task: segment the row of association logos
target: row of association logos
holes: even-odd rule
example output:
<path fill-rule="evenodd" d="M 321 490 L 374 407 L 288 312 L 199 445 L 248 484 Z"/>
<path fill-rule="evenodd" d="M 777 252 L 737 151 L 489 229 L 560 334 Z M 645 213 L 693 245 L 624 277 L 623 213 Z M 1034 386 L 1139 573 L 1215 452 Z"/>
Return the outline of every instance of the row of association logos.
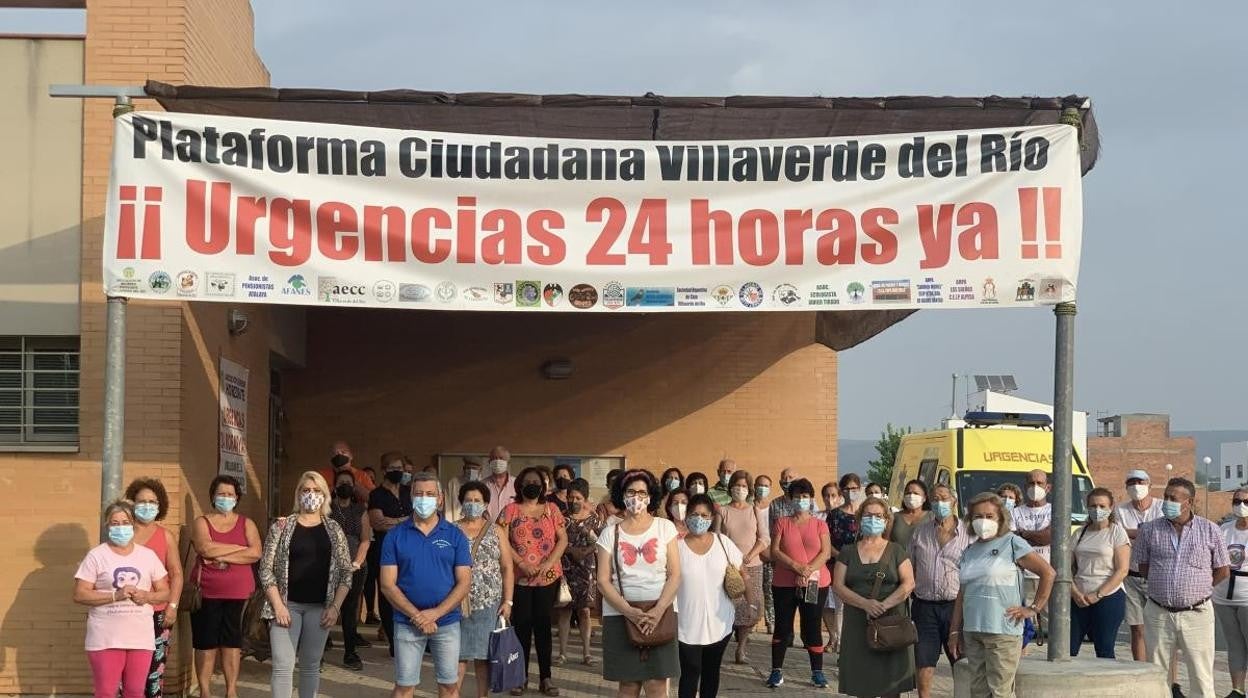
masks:
<path fill-rule="evenodd" d="M 334 304 L 445 304 L 460 303 L 532 308 L 569 306 L 582 311 L 600 306 L 612 310 L 627 307 L 650 308 L 714 308 L 803 307 L 817 309 L 846 305 L 905 306 L 927 306 L 947 303 L 992 305 L 1003 303 L 1057 302 L 1063 300 L 1064 279 L 1024 278 L 1003 289 L 993 277 L 976 281 L 960 278 L 949 284 L 929 276 L 915 283 L 906 278 L 845 284 L 817 283 L 804 288 L 786 282 L 767 288 L 756 282 L 710 286 L 631 286 L 613 280 L 599 287 L 585 282 L 565 288 L 562 283 L 520 280 L 461 287 L 448 280 L 434 285 L 383 280 L 362 282 L 340 277 L 318 276 L 314 287 L 307 276 L 296 272 L 283 279 L 264 274 L 182 271 L 175 274 L 155 270 L 144 278 L 128 266 L 120 279 L 113 281 L 112 294 L 236 298 L 259 303 L 271 298 L 313 300 Z"/>

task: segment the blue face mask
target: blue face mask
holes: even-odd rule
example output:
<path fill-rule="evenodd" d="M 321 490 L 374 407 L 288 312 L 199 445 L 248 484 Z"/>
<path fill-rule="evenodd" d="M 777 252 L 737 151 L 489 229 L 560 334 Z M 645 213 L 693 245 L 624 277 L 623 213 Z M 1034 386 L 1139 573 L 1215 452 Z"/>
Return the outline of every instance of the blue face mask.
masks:
<path fill-rule="evenodd" d="M 143 502 L 135 505 L 134 509 L 136 517 L 141 521 L 145 523 L 149 523 L 155 520 L 159 513 L 159 504 L 150 502 Z"/>
<path fill-rule="evenodd" d="M 412 479 L 412 473 L 405 472 L 402 474 L 401 485 L 409 485 Z"/>
<path fill-rule="evenodd" d="M 932 505 L 933 511 L 938 518 L 943 519 L 949 517 L 952 512 L 952 507 L 950 502 L 944 501 L 935 501 Z"/>
<path fill-rule="evenodd" d="M 1182 512 L 1182 506 L 1180 503 L 1171 501 L 1162 501 L 1162 511 L 1165 518 L 1171 520 L 1179 518 Z"/>
<path fill-rule="evenodd" d="M 1012 512 L 1016 506 L 1016 502 L 1011 498 L 1003 498 L 1003 499 L 1007 513 Z"/>
<path fill-rule="evenodd" d="M 223 513 L 229 513 L 233 511 L 238 501 L 232 497 L 217 496 L 213 500 L 214 507 L 219 511 Z"/>
<path fill-rule="evenodd" d="M 462 507 L 462 511 L 467 518 L 479 518 L 486 510 L 486 503 L 473 501 L 471 502 L 465 502 Z"/>
<path fill-rule="evenodd" d="M 673 491 L 679 488 L 681 483 L 679 479 L 673 478 L 669 478 L 666 482 L 666 489 L 669 491 Z"/>
<path fill-rule="evenodd" d="M 112 525 L 108 526 L 108 538 L 114 545 L 121 546 L 125 546 L 129 544 L 133 538 L 134 534 L 133 526 L 128 524 L 123 525 Z"/>
<path fill-rule="evenodd" d="M 862 524 L 861 531 L 864 536 L 879 536 L 884 533 L 886 526 L 884 518 L 876 516 L 867 516 L 862 519 Z"/>
<path fill-rule="evenodd" d="M 757 486 L 755 489 L 755 495 L 757 499 L 764 499 L 768 496 L 770 491 L 770 487 L 766 486 Z"/>
<path fill-rule="evenodd" d="M 700 516 L 692 516 L 686 519 L 686 525 L 690 533 L 697 535 L 701 535 L 709 531 L 711 524 L 711 520 Z"/>
<path fill-rule="evenodd" d="M 426 519 L 433 515 L 436 511 L 437 503 L 437 497 L 419 496 L 412 497 L 413 508 L 419 519 Z"/>
<path fill-rule="evenodd" d="M 812 510 L 813 506 L 813 499 L 803 497 L 796 500 L 799 511 L 808 512 Z"/>

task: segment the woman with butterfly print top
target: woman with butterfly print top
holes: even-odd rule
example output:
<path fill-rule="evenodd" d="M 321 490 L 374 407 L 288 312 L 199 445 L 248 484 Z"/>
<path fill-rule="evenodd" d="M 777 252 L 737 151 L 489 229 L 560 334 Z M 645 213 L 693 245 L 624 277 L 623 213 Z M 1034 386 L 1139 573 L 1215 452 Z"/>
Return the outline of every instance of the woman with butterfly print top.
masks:
<path fill-rule="evenodd" d="M 677 531 L 671 521 L 654 516 L 660 505 L 661 489 L 652 474 L 642 470 L 632 470 L 616 480 L 610 495 L 615 506 L 624 512 L 623 520 L 604 529 L 598 538 L 597 583 L 603 598 L 603 678 L 618 683 L 617 697 L 628 698 L 640 696 L 643 690 L 648 698 L 667 696 L 668 680 L 678 675 L 680 671 L 676 637 L 664 645 L 640 651 L 630 642 L 626 623 L 631 623 L 644 633 L 652 632 L 668 608 L 676 612 L 676 595 L 680 580 L 680 561 L 677 545 Z M 656 602 L 652 609 L 643 612 L 629 602 Z"/>
<path fill-rule="evenodd" d="M 557 507 L 546 499 L 544 476 L 537 467 L 528 467 L 516 477 L 516 501 L 505 506 L 497 522 L 507 529 L 515 572 L 514 605 L 512 611 L 512 622 L 525 653 L 526 676 L 532 645 L 536 644 L 539 668 L 539 687 L 542 695 L 559 696 L 559 690 L 552 681 L 552 665 L 554 605 L 557 599 L 563 573 L 560 560 L 568 544 L 565 519 Z M 526 685 L 512 690 L 510 695 L 523 695 L 528 681 Z"/>

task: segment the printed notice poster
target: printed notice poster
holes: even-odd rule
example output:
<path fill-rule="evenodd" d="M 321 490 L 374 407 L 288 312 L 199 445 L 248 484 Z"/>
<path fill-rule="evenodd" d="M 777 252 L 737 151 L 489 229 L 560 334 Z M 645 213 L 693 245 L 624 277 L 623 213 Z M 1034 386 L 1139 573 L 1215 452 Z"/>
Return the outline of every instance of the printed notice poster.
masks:
<path fill-rule="evenodd" d="M 219 474 L 232 476 L 240 483 L 245 494 L 247 482 L 247 467 L 248 459 L 246 439 L 247 425 L 247 399 L 249 372 L 246 367 L 224 358 L 220 358 L 220 372 Z"/>

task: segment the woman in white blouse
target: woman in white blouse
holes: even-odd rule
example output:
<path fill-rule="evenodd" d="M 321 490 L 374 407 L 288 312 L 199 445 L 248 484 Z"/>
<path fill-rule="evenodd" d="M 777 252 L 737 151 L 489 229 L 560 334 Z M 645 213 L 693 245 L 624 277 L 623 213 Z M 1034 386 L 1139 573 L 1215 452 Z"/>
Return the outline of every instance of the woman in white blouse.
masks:
<path fill-rule="evenodd" d="M 728 565 L 740 570 L 744 558 L 737 545 L 727 536 L 710 532 L 715 510 L 714 502 L 705 494 L 691 496 L 686 521 L 688 533 L 678 544 L 681 572 L 676 603 L 681 610 L 678 616 L 678 634 L 680 663 L 679 698 L 715 698 L 718 692 L 723 655 L 732 636 L 735 617 L 734 603 L 724 590 L 723 583 Z"/>
<path fill-rule="evenodd" d="M 1071 587 L 1072 606 L 1071 623 L 1071 656 L 1078 656 L 1084 635 L 1092 638 L 1097 658 L 1115 659 L 1114 648 L 1118 631 L 1125 616 L 1126 594 L 1122 584 L 1129 570 L 1130 542 L 1125 529 L 1115 520 L 1113 495 L 1107 488 L 1095 488 L 1086 497 L 1088 520 L 1078 533 L 1072 550 L 1074 582 Z"/>

